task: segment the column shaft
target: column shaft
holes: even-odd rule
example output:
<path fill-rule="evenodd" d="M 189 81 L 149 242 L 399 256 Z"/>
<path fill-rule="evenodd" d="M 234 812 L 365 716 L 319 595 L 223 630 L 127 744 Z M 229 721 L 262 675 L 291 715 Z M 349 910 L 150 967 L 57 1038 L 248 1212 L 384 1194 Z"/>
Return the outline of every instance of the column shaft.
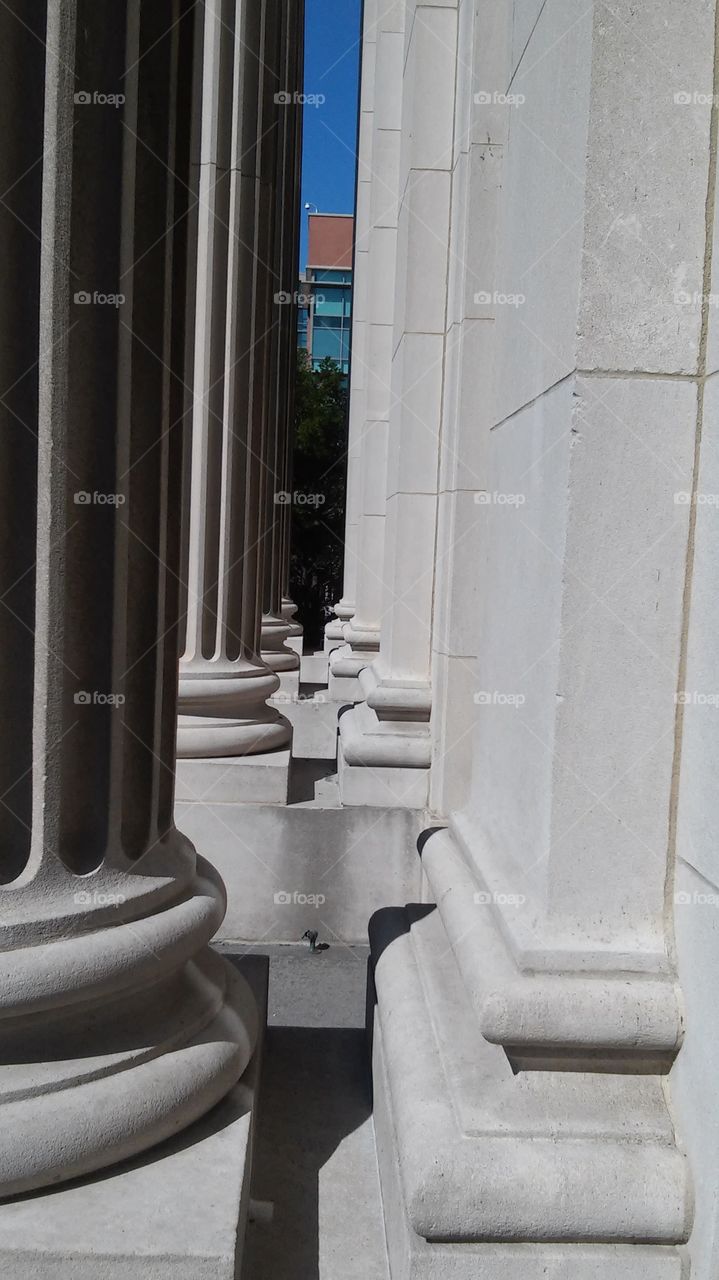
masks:
<path fill-rule="evenodd" d="M 378 652 L 383 601 L 383 572 L 389 415 L 392 397 L 391 380 L 399 188 L 403 58 L 404 54 L 404 4 L 379 0 L 375 67 L 372 158 L 373 181 L 371 185 L 368 278 L 368 314 L 365 412 L 360 449 L 360 471 L 361 511 L 358 525 L 356 563 L 357 571 L 355 614 L 345 627 L 346 646 L 336 650 L 330 660 L 330 691 L 337 696 L 363 697 L 357 683 L 360 670 L 369 664 Z"/>
<path fill-rule="evenodd" d="M 344 644 L 344 627 L 354 615 L 356 604 L 357 564 L 361 495 L 362 443 L 366 405 L 369 253 L 374 106 L 374 73 L 377 37 L 376 0 L 367 0 L 364 7 L 361 57 L 353 260 L 352 317 L 349 392 L 349 422 L 348 429 L 343 594 L 334 609 L 336 616 L 325 627 L 325 649 L 328 653 Z"/>
<path fill-rule="evenodd" d="M 301 211 L 302 111 L 298 109 L 294 114 L 291 144 L 292 154 L 287 163 L 292 163 L 291 264 L 289 270 L 292 283 L 291 290 L 293 298 L 299 282 L 300 260 L 299 232 Z M 292 503 L 285 503 L 280 514 L 281 523 L 282 603 L 282 616 L 290 628 L 288 644 L 301 657 L 303 628 L 294 617 L 297 607 L 291 599 L 290 586 L 292 526 Z M 285 493 L 293 493 L 293 457 L 295 434 L 296 396 L 296 340 L 297 312 L 293 305 L 288 358 L 289 364 L 287 388 L 288 395 L 283 487 Z M 300 90 L 303 83 L 304 55 L 304 4 L 300 3 L 295 16 L 291 69 L 292 81 Z"/>
<path fill-rule="evenodd" d="M 391 346 L 391 402 L 389 410 L 380 652 L 358 679 L 366 700 L 340 720 L 340 748 L 344 766 L 373 769 L 364 777 L 359 795 L 364 803 L 372 799 L 370 788 L 376 788 L 375 804 L 423 805 L 427 803 L 430 757 L 431 666 L 440 450 L 442 434 L 442 396 L 445 353 L 454 113 L 454 76 L 457 36 L 456 6 L 447 3 L 441 10 L 419 3 L 404 59 L 401 158 L 394 324 Z M 427 139 L 424 128 L 430 99 L 433 118 L 432 134 Z M 343 769 L 343 795 L 349 799 L 352 791 L 348 769 Z"/>
<path fill-rule="evenodd" d="M 275 124 L 273 110 L 276 0 L 209 0 L 205 7 L 201 126 L 199 150 L 197 258 L 189 487 L 185 536 L 187 569 L 186 645 L 181 665 L 178 752 L 179 757 L 223 757 L 264 752 L 287 744 L 291 727 L 266 701 L 278 687 L 278 679 L 258 656 L 263 552 L 261 536 L 266 438 L 266 384 L 270 337 L 267 306 L 268 256 L 272 241 L 266 218 L 274 189 Z"/>
<path fill-rule="evenodd" d="M 303 9 L 298 4 L 280 5 L 274 105 L 277 116 L 277 140 L 275 154 L 272 260 L 273 283 L 270 364 L 268 372 L 267 431 L 265 490 L 264 575 L 262 634 L 262 655 L 273 671 L 286 678 L 299 670 L 299 655 L 285 644 L 292 627 L 283 614 L 282 603 L 286 587 L 286 556 L 288 519 L 291 502 L 288 450 L 296 363 L 297 291 L 298 174 L 297 157 L 302 110 L 299 99 L 301 66 L 297 56 L 297 37 Z"/>

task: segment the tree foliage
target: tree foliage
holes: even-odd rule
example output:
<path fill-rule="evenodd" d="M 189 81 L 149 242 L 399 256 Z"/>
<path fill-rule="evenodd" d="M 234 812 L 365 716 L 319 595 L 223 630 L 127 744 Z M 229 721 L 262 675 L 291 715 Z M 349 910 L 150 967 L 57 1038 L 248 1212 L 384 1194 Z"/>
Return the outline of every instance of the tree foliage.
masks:
<path fill-rule="evenodd" d="M 292 524 L 291 595 L 298 608 L 297 616 L 304 628 L 306 641 L 313 646 L 321 644 L 324 625 L 330 617 L 332 606 L 342 595 L 343 547 L 346 497 L 347 397 L 346 378 L 333 360 L 327 358 L 313 371 L 306 352 L 299 350 L 296 390 Z"/>

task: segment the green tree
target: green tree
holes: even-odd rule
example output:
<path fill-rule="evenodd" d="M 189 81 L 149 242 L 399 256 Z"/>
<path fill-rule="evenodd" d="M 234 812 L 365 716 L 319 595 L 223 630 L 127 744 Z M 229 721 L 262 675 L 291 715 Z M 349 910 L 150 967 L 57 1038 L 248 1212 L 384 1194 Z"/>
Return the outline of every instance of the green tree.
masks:
<path fill-rule="evenodd" d="M 316 646 L 321 643 L 324 626 L 342 592 L 348 400 L 346 378 L 333 360 L 327 358 L 313 371 L 306 352 L 301 350 L 298 354 L 295 413 L 291 575 L 290 588 L 308 644 Z"/>

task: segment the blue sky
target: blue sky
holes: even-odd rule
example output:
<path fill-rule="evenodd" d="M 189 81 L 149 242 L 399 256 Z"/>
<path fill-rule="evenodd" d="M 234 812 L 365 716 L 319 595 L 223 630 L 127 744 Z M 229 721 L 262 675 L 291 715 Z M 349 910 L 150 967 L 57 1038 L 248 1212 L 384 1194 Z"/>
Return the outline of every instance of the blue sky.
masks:
<path fill-rule="evenodd" d="M 304 202 L 312 202 L 323 212 L 353 213 L 354 198 L 357 97 L 361 0 L 306 0 L 305 39 L 305 94 L 324 95 L 325 101 L 316 107 L 308 103 L 304 106 L 303 125 L 302 215 L 300 265 L 303 270 L 306 262 L 307 220 Z"/>

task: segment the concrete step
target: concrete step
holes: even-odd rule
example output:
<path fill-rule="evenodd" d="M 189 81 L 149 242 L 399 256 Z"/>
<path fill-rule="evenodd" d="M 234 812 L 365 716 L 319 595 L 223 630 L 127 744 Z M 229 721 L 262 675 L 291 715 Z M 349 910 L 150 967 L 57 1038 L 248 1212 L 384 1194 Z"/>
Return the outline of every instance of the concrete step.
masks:
<path fill-rule="evenodd" d="M 332 775 L 322 778 L 316 783 L 315 788 L 313 805 L 317 807 L 332 808 L 337 808 L 341 807 L 341 802 L 338 775 L 335 773 Z"/>
<path fill-rule="evenodd" d="M 328 655 L 322 650 L 304 652 L 301 657 L 301 678 L 302 682 L 322 684 L 326 685 L 328 678 Z"/>
<path fill-rule="evenodd" d="M 338 945 L 321 938 L 326 949 L 312 953 L 307 945 L 237 948 L 237 944 L 222 944 L 222 954 L 270 954 L 268 1033 L 261 1090 L 250 1216 L 245 1245 L 242 1280 L 389 1280 L 372 1120 L 364 1020 L 367 947 Z"/>
<path fill-rule="evenodd" d="M 337 807 L 312 803 L 317 781 L 335 771 L 332 763 L 306 761 L 301 802 L 282 806 L 203 802 L 179 803 L 176 808 L 177 825 L 218 870 L 227 888 L 227 912 L 220 931 L 222 938 L 256 942 L 269 939 L 276 943 L 295 943 L 308 928 L 323 927 L 328 938 L 351 943 L 367 941 L 367 924 L 373 912 L 390 904 L 421 899 L 421 863 L 417 853 L 417 838 L 428 821 L 421 811 Z"/>

